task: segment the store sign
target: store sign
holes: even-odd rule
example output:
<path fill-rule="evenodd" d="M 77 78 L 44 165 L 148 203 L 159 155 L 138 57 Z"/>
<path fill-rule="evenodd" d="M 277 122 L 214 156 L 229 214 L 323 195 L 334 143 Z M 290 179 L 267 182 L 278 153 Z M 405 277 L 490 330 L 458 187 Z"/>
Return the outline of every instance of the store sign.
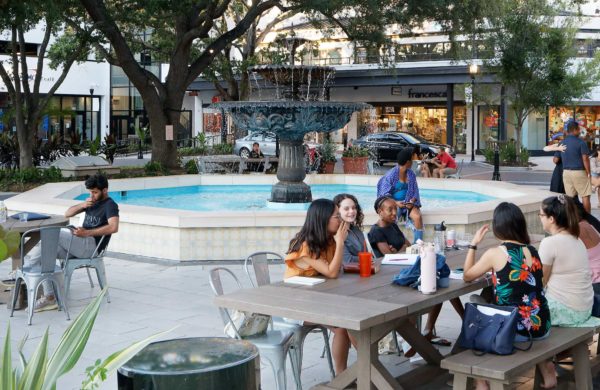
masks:
<path fill-rule="evenodd" d="M 386 106 L 384 109 L 384 113 L 387 114 L 394 114 L 395 112 L 395 107 L 393 106 Z"/>
<path fill-rule="evenodd" d="M 468 85 L 470 86 L 465 86 L 465 101 L 467 104 L 471 104 L 473 101 L 473 93 L 472 86 Z"/>
<path fill-rule="evenodd" d="M 445 91 L 416 91 L 411 88 L 408 91 L 408 98 L 411 99 L 433 98 L 446 98 L 447 96 L 447 92 Z"/>
<path fill-rule="evenodd" d="M 398 96 L 402 95 L 402 87 L 400 86 L 392 86 L 391 89 L 391 94 L 394 95 L 398 95 Z"/>

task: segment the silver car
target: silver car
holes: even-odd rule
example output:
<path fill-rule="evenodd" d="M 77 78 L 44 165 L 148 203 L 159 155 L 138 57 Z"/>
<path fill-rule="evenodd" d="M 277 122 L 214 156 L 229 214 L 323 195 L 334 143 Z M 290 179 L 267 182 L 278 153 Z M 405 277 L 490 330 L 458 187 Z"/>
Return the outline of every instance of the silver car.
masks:
<path fill-rule="evenodd" d="M 247 159 L 252 149 L 252 145 L 256 142 L 258 142 L 262 153 L 266 156 L 276 156 L 276 137 L 274 133 L 266 132 L 255 132 L 235 141 L 234 148 L 234 154 L 235 154 Z"/>

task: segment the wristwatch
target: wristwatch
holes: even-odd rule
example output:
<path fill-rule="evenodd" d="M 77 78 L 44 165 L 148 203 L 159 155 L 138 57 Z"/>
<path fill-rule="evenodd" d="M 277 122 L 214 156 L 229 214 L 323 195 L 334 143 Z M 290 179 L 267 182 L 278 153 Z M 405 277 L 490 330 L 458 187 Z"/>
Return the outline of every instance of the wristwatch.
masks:
<path fill-rule="evenodd" d="M 469 250 L 470 249 L 477 250 L 477 245 L 468 245 Z"/>

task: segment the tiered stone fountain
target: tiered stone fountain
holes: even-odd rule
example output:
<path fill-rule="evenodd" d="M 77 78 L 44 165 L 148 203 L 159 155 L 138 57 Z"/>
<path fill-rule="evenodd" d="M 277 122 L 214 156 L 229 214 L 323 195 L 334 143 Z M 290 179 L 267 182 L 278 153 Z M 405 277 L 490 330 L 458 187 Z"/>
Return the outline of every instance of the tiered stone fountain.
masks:
<path fill-rule="evenodd" d="M 295 50 L 306 40 L 293 37 L 284 39 L 290 53 L 289 65 L 264 65 L 253 67 L 250 71 L 266 80 L 276 88 L 276 100 L 262 101 L 218 102 L 213 105 L 217 108 L 222 109 L 230 113 L 236 126 L 249 132 L 268 131 L 277 134 L 279 139 L 279 159 L 277 175 L 279 182 L 272 186 L 270 201 L 280 203 L 306 203 L 312 201 L 311 188 L 303 181 L 305 177 L 303 138 L 305 134 L 311 132 L 331 132 L 343 128 L 349 121 L 354 112 L 369 107 L 363 103 L 346 103 L 325 101 L 325 91 L 333 80 L 335 68 L 327 67 L 294 65 Z"/>

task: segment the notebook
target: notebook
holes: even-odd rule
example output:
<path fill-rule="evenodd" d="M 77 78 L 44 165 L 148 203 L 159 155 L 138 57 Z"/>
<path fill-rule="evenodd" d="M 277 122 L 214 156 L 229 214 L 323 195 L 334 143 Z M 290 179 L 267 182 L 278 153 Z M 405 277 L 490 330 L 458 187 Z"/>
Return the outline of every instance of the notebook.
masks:
<path fill-rule="evenodd" d="M 319 278 L 308 277 L 298 276 L 294 276 L 283 280 L 285 281 L 283 283 L 301 285 L 311 286 L 319 284 L 325 282 L 325 279 Z"/>
<path fill-rule="evenodd" d="M 381 265 L 414 265 L 419 255 L 417 254 L 385 254 Z"/>

